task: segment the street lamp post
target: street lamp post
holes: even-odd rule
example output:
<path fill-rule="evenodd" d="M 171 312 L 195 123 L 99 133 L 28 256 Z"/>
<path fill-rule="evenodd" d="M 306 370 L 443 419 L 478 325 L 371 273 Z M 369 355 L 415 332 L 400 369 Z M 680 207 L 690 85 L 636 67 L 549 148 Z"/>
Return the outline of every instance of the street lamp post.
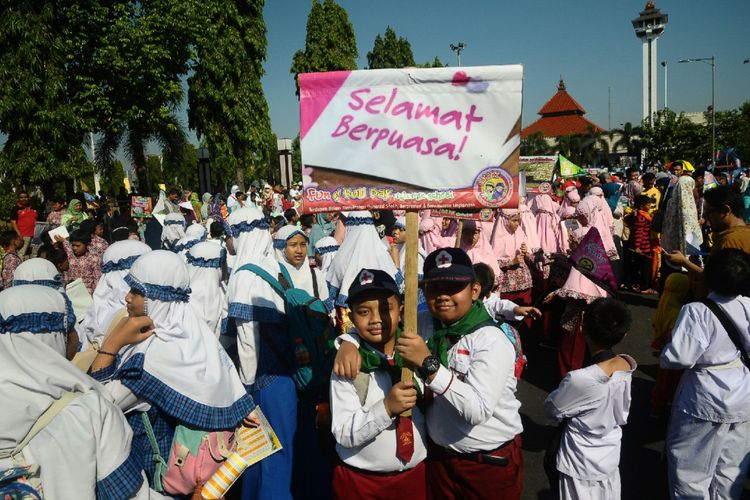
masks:
<path fill-rule="evenodd" d="M 686 63 L 701 62 L 710 65 L 712 69 L 712 81 L 711 104 L 712 135 L 712 149 L 711 153 L 712 155 L 711 162 L 712 168 L 715 167 L 715 155 L 716 151 L 715 146 L 715 130 L 716 132 L 715 113 L 715 56 L 710 56 L 712 57 L 698 58 L 680 59 L 678 63 Z"/>
<path fill-rule="evenodd" d="M 458 42 L 457 44 L 450 44 L 450 49 L 456 53 L 457 59 L 457 66 L 461 67 L 461 61 L 460 56 L 462 51 L 466 48 L 466 44 L 462 42 Z"/>
<path fill-rule="evenodd" d="M 203 193 L 211 191 L 210 159 L 209 151 L 207 148 L 198 148 L 196 151 L 196 155 L 198 162 L 199 184 L 201 192 Z"/>
<path fill-rule="evenodd" d="M 666 110 L 668 107 L 668 61 L 665 60 L 660 63 L 664 70 L 664 109 Z"/>

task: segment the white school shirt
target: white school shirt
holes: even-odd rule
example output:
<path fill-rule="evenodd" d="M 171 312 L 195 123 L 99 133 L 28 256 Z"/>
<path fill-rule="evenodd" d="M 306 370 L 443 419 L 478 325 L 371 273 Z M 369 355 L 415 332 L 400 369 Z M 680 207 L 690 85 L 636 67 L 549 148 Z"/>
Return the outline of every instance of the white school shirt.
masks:
<path fill-rule="evenodd" d="M 515 321 L 522 321 L 525 317 L 514 314 L 514 308 L 519 306 L 511 300 L 503 299 L 494 293 L 483 299 L 484 305 L 489 314 L 496 320 Z"/>
<path fill-rule="evenodd" d="M 432 403 L 428 408 L 426 417 L 428 434 L 435 443 L 458 453 L 494 450 L 521 433 L 523 429 L 519 411 L 521 404 L 515 397 L 517 381 L 515 375 L 515 348 L 498 327 L 487 326 L 461 338 L 448 352 L 449 369 L 441 366 L 430 384 L 425 385 L 436 394 Z M 418 315 L 418 332 L 427 341 L 433 334 L 433 317 L 426 311 Z M 345 340 L 359 346 L 359 337 L 350 333 L 339 336 L 336 340 L 337 349 Z"/>
<path fill-rule="evenodd" d="M 673 406 L 683 412 L 694 417 L 712 422 L 731 423 L 750 421 L 750 372 L 741 361 L 739 352 L 714 314 L 702 303 L 689 303 L 682 308 L 672 331 L 672 340 L 662 351 L 660 362 L 661 368 L 686 369 L 676 394 Z M 709 297 L 718 303 L 739 329 L 746 352 L 750 352 L 750 298 L 740 296 L 733 298 L 722 297 L 712 293 Z"/>
<path fill-rule="evenodd" d="M 389 374 L 383 371 L 369 372 L 369 383 L 364 407 L 361 403 L 352 380 L 331 374 L 330 394 L 332 423 L 332 432 L 337 443 L 336 450 L 341 460 L 348 465 L 360 469 L 373 472 L 393 472 L 413 469 L 427 457 L 425 421 L 424 416 L 416 406 L 412 410 L 412 418 L 414 438 L 414 453 L 410 461 L 405 465 L 397 456 L 396 418 L 388 416 L 384 404 L 384 398 L 391 389 L 392 382 Z M 425 390 L 420 380 L 415 379 L 421 391 Z M 380 352 L 370 349 L 383 356 Z"/>
<path fill-rule="evenodd" d="M 574 478 L 592 481 L 604 480 L 618 470 L 622 432 L 621 426 L 627 423 L 631 400 L 631 387 L 632 373 L 637 365 L 632 357 L 625 355 L 619 355 L 630 364 L 630 371 L 615 371 L 610 378 L 597 364 L 569 372 L 556 390 L 547 397 L 544 404 L 545 413 L 558 421 L 569 418 L 566 430 L 561 440 L 556 464 L 559 471 Z"/>
<path fill-rule="evenodd" d="M 435 397 L 427 412 L 427 427 L 430 438 L 438 445 L 459 453 L 493 450 L 511 440 L 523 430 L 519 409 L 521 404 L 515 397 L 517 381 L 515 375 L 515 348 L 499 328 L 487 325 L 462 338 L 448 352 L 448 362 L 450 369 L 441 366 L 431 383 L 425 385 L 434 392 Z M 433 319 L 428 311 L 418 316 L 418 331 L 426 340 L 433 335 Z"/>
<path fill-rule="evenodd" d="M 72 401 L 42 430 L 31 441 L 23 451 L 24 459 L 29 463 L 39 464 L 45 499 L 55 500 L 80 499 L 96 499 L 95 482 L 103 480 L 118 468 L 129 454 L 132 438 L 132 431 L 122 413 L 103 395 L 96 391 L 90 391 Z M 167 498 L 149 489 L 146 475 L 141 471 L 143 481 L 141 487 L 132 498 L 141 499 Z"/>

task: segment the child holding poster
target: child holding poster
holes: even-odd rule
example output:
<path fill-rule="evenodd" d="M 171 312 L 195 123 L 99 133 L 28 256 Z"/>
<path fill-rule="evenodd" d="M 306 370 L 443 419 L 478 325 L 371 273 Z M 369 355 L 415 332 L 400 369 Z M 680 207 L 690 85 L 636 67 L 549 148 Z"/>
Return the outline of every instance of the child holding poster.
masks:
<path fill-rule="evenodd" d="M 390 498 L 396 491 L 402 498 L 426 498 L 425 468 L 424 461 L 427 455 L 424 416 L 416 405 L 425 389 L 413 386 L 420 381 L 401 382 L 401 367 L 403 362 L 395 348 L 401 333 L 399 325 L 402 309 L 398 287 L 392 277 L 382 270 L 362 269 L 348 290 L 349 315 L 360 341 L 359 352 L 362 361 L 360 371 L 354 381 L 332 374 L 330 396 L 333 434 L 337 444 L 336 449 L 341 463 L 335 467 L 333 475 L 334 498 L 351 498 L 354 491 L 361 498 Z M 400 416 L 403 410 L 412 409 L 412 418 Z"/>
<path fill-rule="evenodd" d="M 521 437 L 522 425 L 519 413 L 520 403 L 516 398 L 515 349 L 491 318 L 480 299 L 481 285 L 477 280 L 468 255 L 461 249 L 447 248 L 432 252 L 425 260 L 423 284 L 430 314 L 420 314 L 418 324 L 419 336 L 405 331 L 397 342 L 397 352 L 415 371 L 435 398 L 427 411 L 427 429 L 433 444 L 427 474 L 428 496 L 435 499 L 477 498 L 519 499 L 521 495 L 523 479 L 523 460 L 521 452 Z M 336 375 L 351 377 L 359 368 L 358 340 L 346 334 L 340 338 L 341 345 L 334 368 Z"/>

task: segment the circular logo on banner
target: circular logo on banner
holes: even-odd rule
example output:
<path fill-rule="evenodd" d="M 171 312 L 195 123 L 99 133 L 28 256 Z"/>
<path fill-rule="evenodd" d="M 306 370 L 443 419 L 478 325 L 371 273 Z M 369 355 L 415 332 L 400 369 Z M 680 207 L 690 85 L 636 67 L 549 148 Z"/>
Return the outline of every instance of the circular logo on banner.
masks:
<path fill-rule="evenodd" d="M 496 208 L 504 205 L 509 201 L 513 194 L 513 179 L 509 172 L 499 167 L 490 167 L 480 172 L 475 179 L 473 185 L 474 194 L 477 200 L 482 204 L 489 207 Z"/>
<path fill-rule="evenodd" d="M 481 209 L 479 213 L 480 220 L 485 222 L 490 221 L 492 220 L 494 213 L 495 212 L 491 209 Z"/>
<path fill-rule="evenodd" d="M 579 259 L 577 263 L 580 268 L 581 269 L 585 271 L 590 272 L 594 270 L 595 266 L 594 262 L 589 258 L 587 257 L 583 257 Z"/>
<path fill-rule="evenodd" d="M 543 182 L 538 185 L 538 192 L 542 194 L 544 194 L 548 193 L 552 191 L 552 184 L 548 182 Z"/>

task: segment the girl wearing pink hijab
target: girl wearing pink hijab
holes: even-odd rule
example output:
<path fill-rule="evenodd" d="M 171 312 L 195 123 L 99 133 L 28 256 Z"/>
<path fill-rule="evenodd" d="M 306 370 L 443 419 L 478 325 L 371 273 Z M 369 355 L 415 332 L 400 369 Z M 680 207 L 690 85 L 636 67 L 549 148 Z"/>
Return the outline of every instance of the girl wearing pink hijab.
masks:
<path fill-rule="evenodd" d="M 423 248 L 428 254 L 437 249 L 449 247 L 455 247 L 457 234 L 457 223 L 455 219 L 436 217 L 431 217 L 428 209 L 423 214 L 420 222 L 419 231 L 420 242 Z"/>
<path fill-rule="evenodd" d="M 566 188 L 560 208 L 558 213 L 562 219 L 563 217 L 563 212 L 570 208 L 575 208 L 581 200 L 581 198 L 576 187 L 574 186 L 570 186 Z"/>
<path fill-rule="evenodd" d="M 560 216 L 558 214 L 558 207 L 549 195 L 545 194 L 540 194 L 534 197 L 531 208 L 536 216 L 536 229 L 539 239 L 540 248 L 544 255 L 544 277 L 546 280 L 549 276 L 549 266 L 552 256 L 557 253 L 564 253 L 566 249 L 563 236 Z"/>
<path fill-rule="evenodd" d="M 519 202 L 518 210 L 520 215 L 520 226 L 526 236 L 528 247 L 532 253 L 536 253 L 540 248 L 540 238 L 537 231 L 537 226 L 534 214 L 525 200 Z"/>
<path fill-rule="evenodd" d="M 503 298 L 525 306 L 532 305 L 532 278 L 529 266 L 533 258 L 527 236 L 521 226 L 521 217 L 518 210 L 502 209 L 498 211 L 492 236 L 492 248 L 496 257 L 503 276 L 500 282 L 500 291 Z"/>
<path fill-rule="evenodd" d="M 596 227 L 601 237 L 607 255 L 612 262 L 620 259 L 615 245 L 611 228 L 606 217 L 605 210 L 611 215 L 608 206 L 604 200 L 594 195 L 590 195 L 585 197 L 576 208 L 575 215 L 581 225 L 581 227 L 570 234 L 570 248 L 574 249 L 587 233 L 591 227 Z"/>
<path fill-rule="evenodd" d="M 483 263 L 489 266 L 495 274 L 496 282 L 500 283 L 502 279 L 503 274 L 498 264 L 498 261 L 489 242 L 481 224 L 477 224 L 474 220 L 467 220 L 463 222 L 461 242 L 461 247 L 469 256 L 473 264 Z"/>

